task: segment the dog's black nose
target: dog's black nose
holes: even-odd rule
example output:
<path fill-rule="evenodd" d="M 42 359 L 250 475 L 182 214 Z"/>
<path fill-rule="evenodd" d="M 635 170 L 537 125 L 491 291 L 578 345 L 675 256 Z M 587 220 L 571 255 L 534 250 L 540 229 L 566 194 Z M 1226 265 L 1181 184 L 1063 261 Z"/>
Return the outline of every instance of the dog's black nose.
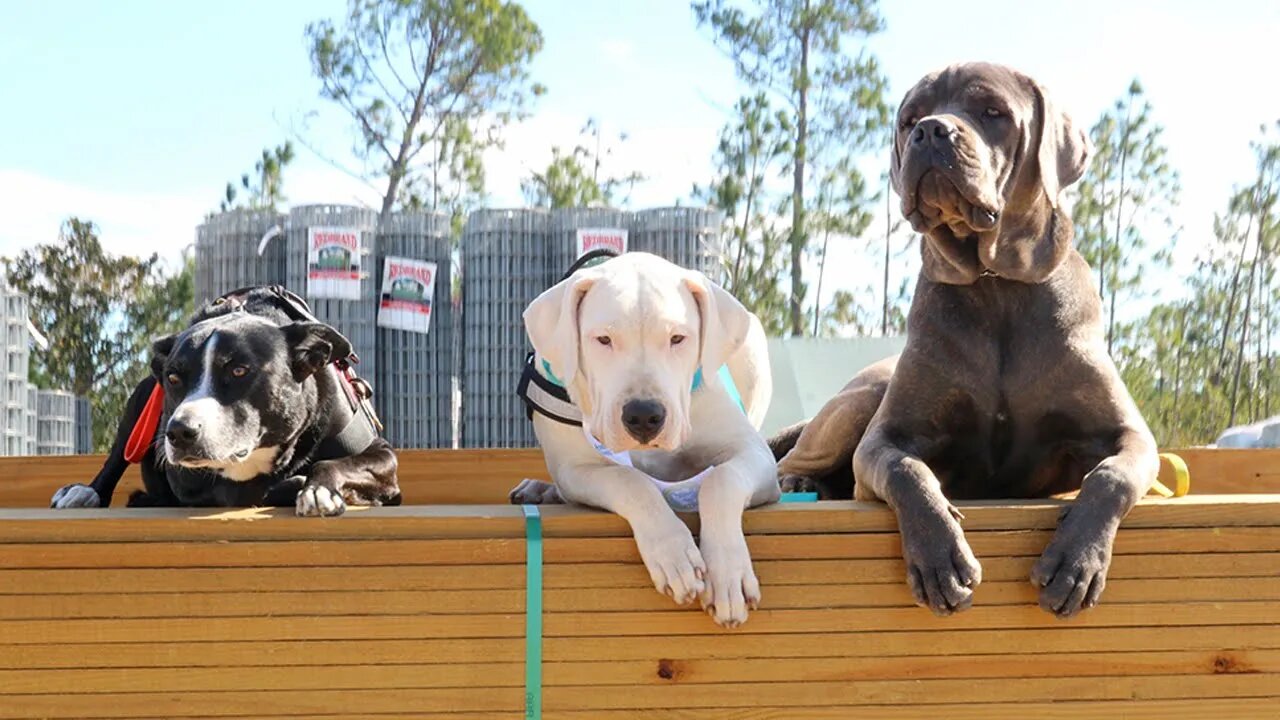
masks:
<path fill-rule="evenodd" d="M 930 142 L 936 145 L 951 144 L 959 131 L 958 125 L 953 121 L 944 117 L 936 116 L 922 119 L 916 126 L 912 135 L 912 143 L 919 144 Z"/>
<path fill-rule="evenodd" d="M 192 425 L 173 417 L 167 425 L 166 436 L 171 443 L 178 444 L 182 444 L 194 442 L 200 436 L 200 425 L 196 424 Z"/>
<path fill-rule="evenodd" d="M 630 400 L 622 407 L 622 415 L 623 423 L 630 435 L 641 443 L 647 443 L 659 434 L 664 424 L 666 415 L 665 408 L 659 402 L 652 400 Z"/>

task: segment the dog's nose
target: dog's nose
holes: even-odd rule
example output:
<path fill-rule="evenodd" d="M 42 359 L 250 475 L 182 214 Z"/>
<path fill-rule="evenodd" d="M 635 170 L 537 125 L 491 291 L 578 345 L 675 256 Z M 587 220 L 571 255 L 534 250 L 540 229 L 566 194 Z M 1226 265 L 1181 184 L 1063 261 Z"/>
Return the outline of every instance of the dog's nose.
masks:
<path fill-rule="evenodd" d="M 919 144 L 930 142 L 935 145 L 950 145 L 959 131 L 958 125 L 953 121 L 945 117 L 935 116 L 922 119 L 916 126 L 912 135 L 912 143 Z"/>
<path fill-rule="evenodd" d="M 189 424 L 177 418 L 172 418 L 167 425 L 166 436 L 171 443 L 178 444 L 184 444 L 193 442 L 199 437 L 201 427 L 199 423 Z"/>
<path fill-rule="evenodd" d="M 630 435 L 641 443 L 646 443 L 656 437 L 661 430 L 665 422 L 666 412 L 662 404 L 653 400 L 631 400 L 624 405 L 622 411 L 623 423 Z"/>

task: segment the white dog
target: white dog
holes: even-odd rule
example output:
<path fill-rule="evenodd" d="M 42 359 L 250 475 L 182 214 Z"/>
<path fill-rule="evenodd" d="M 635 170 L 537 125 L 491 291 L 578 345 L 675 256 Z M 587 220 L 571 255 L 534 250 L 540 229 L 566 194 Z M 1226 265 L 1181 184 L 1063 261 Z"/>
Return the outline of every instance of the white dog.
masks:
<path fill-rule="evenodd" d="M 700 273 L 689 271 L 647 253 L 630 253 L 578 272 L 533 300 L 523 315 L 535 352 L 522 394 L 532 403 L 534 428 L 555 485 L 527 479 L 511 492 L 512 502 L 572 502 L 616 512 L 630 523 L 641 556 L 657 589 L 682 605 L 698 598 L 717 623 L 731 628 L 742 624 L 761 598 L 742 528 L 742 510 L 779 499 L 774 457 L 757 430 L 767 408 L 771 389 L 766 340 L 760 321 L 728 293 Z M 701 523 L 701 550 L 671 506 L 696 505 Z"/>

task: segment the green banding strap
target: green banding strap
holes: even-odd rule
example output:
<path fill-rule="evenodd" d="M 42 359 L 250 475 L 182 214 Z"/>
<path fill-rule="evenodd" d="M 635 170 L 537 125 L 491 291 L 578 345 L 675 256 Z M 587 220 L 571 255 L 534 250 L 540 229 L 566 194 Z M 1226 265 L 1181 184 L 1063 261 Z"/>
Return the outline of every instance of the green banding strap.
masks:
<path fill-rule="evenodd" d="M 525 677 L 525 720 L 541 720 L 542 700 L 542 657 L 543 555 L 541 516 L 536 505 L 523 505 L 526 535 L 526 638 Z"/>
<path fill-rule="evenodd" d="M 818 494 L 815 492 L 785 492 L 781 494 L 779 502 L 784 503 L 795 503 L 814 502 L 818 501 Z"/>

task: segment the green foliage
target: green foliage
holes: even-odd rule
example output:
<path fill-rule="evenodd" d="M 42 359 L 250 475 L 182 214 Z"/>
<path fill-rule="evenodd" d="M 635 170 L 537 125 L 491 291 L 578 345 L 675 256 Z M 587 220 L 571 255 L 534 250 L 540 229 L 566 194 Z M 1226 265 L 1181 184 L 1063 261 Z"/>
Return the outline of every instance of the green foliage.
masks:
<path fill-rule="evenodd" d="M 283 195 L 283 170 L 296 158 L 292 142 L 287 142 L 274 148 L 263 149 L 260 159 L 255 164 L 253 177 L 248 172 L 241 175 L 239 191 L 234 183 L 228 182 L 225 188 L 224 196 L 220 203 L 220 211 L 224 212 L 239 207 L 247 207 L 251 209 L 275 209 L 288 199 Z M 243 201 L 238 200 L 240 190 L 245 191 L 246 197 Z"/>
<path fill-rule="evenodd" d="M 1103 296 L 1109 349 L 1114 349 L 1117 328 L 1116 307 L 1143 297 L 1142 275 L 1169 268 L 1169 242 L 1144 236 L 1143 231 L 1157 228 L 1176 236 L 1169 213 L 1176 203 L 1179 190 L 1178 173 L 1168 165 L 1162 127 L 1154 122 L 1152 105 L 1146 100 L 1139 82 L 1134 79 L 1124 96 L 1101 116 L 1090 132 L 1095 149 L 1088 171 L 1077 188 L 1079 200 L 1073 211 L 1078 247 L 1098 276 L 1099 293 Z"/>
<path fill-rule="evenodd" d="M 774 109 L 764 92 L 742 98 L 737 102 L 735 119 L 721 131 L 714 158 L 716 175 L 706 187 L 694 187 L 694 196 L 708 205 L 722 210 L 725 215 L 723 264 L 724 287 L 760 317 L 767 333 L 772 336 L 785 335 L 789 323 L 787 298 L 782 288 L 784 265 L 782 259 L 787 234 L 776 226 L 777 201 L 767 188 L 768 181 L 784 172 L 791 145 L 792 122 L 786 112 Z"/>
<path fill-rule="evenodd" d="M 698 24 L 712 29 L 717 45 L 728 53 L 740 78 L 755 91 L 782 104 L 796 120 L 790 127 L 786 171 L 791 178 L 791 189 L 784 210 L 791 216 L 787 234 L 790 286 L 787 294 L 789 331 L 796 336 L 806 333 L 803 308 L 807 291 L 803 266 L 816 230 L 810 224 L 810 214 L 818 213 L 816 232 L 823 233 L 823 217 L 851 216 L 855 227 L 861 222 L 857 217 L 874 198 L 864 195 L 854 160 L 863 153 L 883 146 L 891 112 L 884 99 L 887 82 L 875 58 L 863 46 L 853 54 L 848 49 L 884 29 L 874 0 L 755 0 L 745 3 L 728 0 L 698 0 L 692 5 Z M 822 208 L 820 196 L 805 187 L 810 176 L 833 182 L 832 205 Z"/>
<path fill-rule="evenodd" d="M 1275 282 L 1275 258 L 1280 236 L 1280 138 L 1265 130 L 1261 139 L 1253 145 L 1257 162 L 1255 179 L 1231 196 L 1225 213 L 1215 217 L 1213 238 L 1206 240 L 1193 274 L 1188 278 L 1189 298 L 1157 306 L 1149 316 L 1119 329 L 1117 359 L 1128 387 L 1161 443 L 1168 446 L 1211 442 L 1220 432 L 1231 425 L 1257 421 L 1280 412 L 1280 382 L 1275 371 L 1278 353 L 1274 321 L 1280 310 L 1280 289 Z"/>
<path fill-rule="evenodd" d="M 92 398 L 95 448 L 109 448 L 125 400 L 138 380 L 147 374 L 150 343 L 157 337 L 180 329 L 193 310 L 194 292 L 191 260 L 185 258 L 183 270 L 173 276 L 164 274 L 155 255 L 145 259 L 110 254 L 102 247 L 95 226 L 87 221 L 71 217 L 64 225 L 57 243 L 36 246 L 5 262 L 9 284 L 30 297 L 32 321 L 50 341 L 48 350 L 32 354 L 31 381 L 42 387 L 64 389 Z"/>
<path fill-rule="evenodd" d="M 591 118 L 580 132 L 580 142 L 567 155 L 561 147 L 552 147 L 552 160 L 544 171 L 531 173 L 522 183 L 522 191 L 529 205 L 551 208 L 586 207 L 596 205 L 624 204 L 635 184 L 644 180 L 644 175 L 635 171 L 619 176 L 608 174 L 601 178 L 603 165 L 613 153 L 613 148 L 603 144 L 602 132 L 597 122 Z M 620 134 L 617 141 L 625 143 L 626 135 Z"/>
<path fill-rule="evenodd" d="M 458 219 L 483 192 L 484 172 L 481 158 L 485 149 L 500 144 L 499 130 L 524 112 L 530 98 L 545 91 L 529 79 L 528 66 L 543 44 L 541 31 L 518 3 L 501 0 L 349 0 L 348 14 L 341 27 L 328 19 L 309 24 L 306 31 L 313 71 L 321 82 L 321 94 L 352 117 L 358 134 L 354 149 L 367 174 L 386 179 L 381 210 L 383 220 L 396 206 L 450 212 Z"/>

